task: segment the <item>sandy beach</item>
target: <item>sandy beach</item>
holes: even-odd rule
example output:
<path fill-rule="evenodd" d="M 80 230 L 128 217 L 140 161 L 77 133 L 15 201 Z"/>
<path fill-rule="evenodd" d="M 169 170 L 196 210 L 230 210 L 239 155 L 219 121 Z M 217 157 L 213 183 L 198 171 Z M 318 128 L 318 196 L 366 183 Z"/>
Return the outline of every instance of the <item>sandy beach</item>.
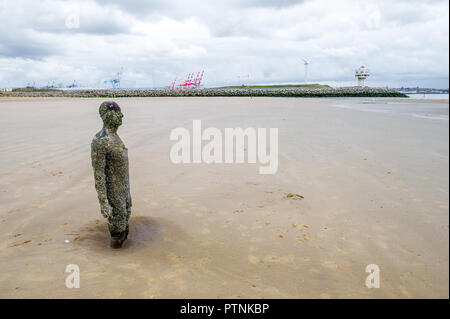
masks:
<path fill-rule="evenodd" d="M 125 116 L 119 133 L 129 150 L 131 192 L 133 201 L 130 237 L 122 250 L 111 250 L 106 224 L 100 213 L 90 159 L 90 142 L 102 125 L 97 109 L 104 98 L 0 98 L 0 281 L 0 298 L 449 298 L 449 100 L 383 98 L 346 98 L 190 97 L 164 98 L 116 98 Z M 257 164 L 173 164 L 168 154 L 174 142 L 169 140 L 170 131 L 178 126 L 191 130 L 194 119 L 201 119 L 203 127 L 279 128 L 279 161 L 277 174 L 260 176 Z M 68 289 L 65 284 L 67 264 L 80 265 L 80 289 Z M 377 264 L 380 269 L 380 289 L 368 289 L 365 285 L 367 264 Z"/>

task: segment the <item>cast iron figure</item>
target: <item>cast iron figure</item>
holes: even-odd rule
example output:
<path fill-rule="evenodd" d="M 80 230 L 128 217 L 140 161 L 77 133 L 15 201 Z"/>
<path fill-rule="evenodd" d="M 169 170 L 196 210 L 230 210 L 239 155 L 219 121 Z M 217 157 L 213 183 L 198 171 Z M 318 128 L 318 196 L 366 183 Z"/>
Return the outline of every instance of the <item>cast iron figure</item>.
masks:
<path fill-rule="evenodd" d="M 111 237 L 111 247 L 116 248 L 121 248 L 128 235 L 130 214 L 132 205 L 130 192 L 129 181 L 128 151 L 121 139 L 117 134 L 117 129 L 122 123 L 123 115 L 120 108 L 116 102 L 112 101 L 106 101 L 101 104 L 99 110 L 100 115 L 103 121 L 103 128 L 95 136 L 91 144 L 91 153 L 92 165 L 94 170 L 95 184 L 101 209 L 101 213 L 108 221 L 108 226 Z"/>

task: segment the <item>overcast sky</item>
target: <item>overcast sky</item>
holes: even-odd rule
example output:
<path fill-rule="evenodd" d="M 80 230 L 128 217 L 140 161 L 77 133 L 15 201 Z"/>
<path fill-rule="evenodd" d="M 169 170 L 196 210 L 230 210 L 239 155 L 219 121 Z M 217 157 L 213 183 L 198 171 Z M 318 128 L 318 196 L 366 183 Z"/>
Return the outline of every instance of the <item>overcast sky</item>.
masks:
<path fill-rule="evenodd" d="M 115 0 L 64 1 L 0 0 L 0 87 L 16 87 L 35 82 L 37 86 L 44 86 L 49 80 L 66 85 L 75 80 L 82 86 L 98 87 L 105 86 L 104 82 L 122 69 L 122 87 L 156 87 L 168 85 L 177 76 L 178 81 L 185 78 L 188 73 L 205 70 L 204 85 L 209 86 L 250 83 L 297 83 L 306 80 L 302 58 L 309 60 L 308 81 L 312 83 L 324 83 L 337 86 L 355 85 L 354 70 L 361 65 L 367 66 L 372 74 L 365 83 L 370 86 L 419 86 L 448 88 L 449 74 L 449 2 L 434 0 L 407 1 L 311 0 L 298 1 L 290 0 L 240 0 L 212 1 L 205 0 L 173 1 Z"/>

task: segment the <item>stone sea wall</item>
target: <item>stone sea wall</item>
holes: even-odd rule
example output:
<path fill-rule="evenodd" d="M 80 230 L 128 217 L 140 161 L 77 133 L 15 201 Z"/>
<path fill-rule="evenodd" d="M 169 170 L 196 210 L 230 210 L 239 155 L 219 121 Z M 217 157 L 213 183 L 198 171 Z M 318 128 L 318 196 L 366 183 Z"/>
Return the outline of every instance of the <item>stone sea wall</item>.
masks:
<path fill-rule="evenodd" d="M 261 96 L 284 97 L 407 97 L 406 95 L 391 89 L 383 88 L 354 87 L 344 88 L 328 88 L 278 88 L 256 89 L 252 88 L 226 89 L 179 89 L 175 90 L 163 89 L 149 89 L 145 90 L 135 89 L 118 89 L 114 90 L 110 89 L 82 90 L 59 90 L 55 89 L 39 90 L 23 90 L 17 89 L 10 92 L 0 92 L 0 96 L 11 97 L 88 97 L 96 98 L 97 97 L 107 98 L 126 97 L 164 97 L 201 96 L 205 97 L 212 96 L 222 96 L 226 97 L 239 96 Z"/>

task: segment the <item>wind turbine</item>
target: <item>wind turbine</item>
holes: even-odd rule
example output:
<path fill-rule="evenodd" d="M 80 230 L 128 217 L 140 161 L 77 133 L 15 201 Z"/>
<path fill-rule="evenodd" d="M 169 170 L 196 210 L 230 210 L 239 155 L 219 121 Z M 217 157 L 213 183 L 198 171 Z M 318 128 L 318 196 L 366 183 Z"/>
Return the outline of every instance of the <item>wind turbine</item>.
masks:
<path fill-rule="evenodd" d="M 310 62 L 303 58 L 302 58 L 305 69 L 305 83 L 307 82 L 308 68 L 308 66 Z"/>

